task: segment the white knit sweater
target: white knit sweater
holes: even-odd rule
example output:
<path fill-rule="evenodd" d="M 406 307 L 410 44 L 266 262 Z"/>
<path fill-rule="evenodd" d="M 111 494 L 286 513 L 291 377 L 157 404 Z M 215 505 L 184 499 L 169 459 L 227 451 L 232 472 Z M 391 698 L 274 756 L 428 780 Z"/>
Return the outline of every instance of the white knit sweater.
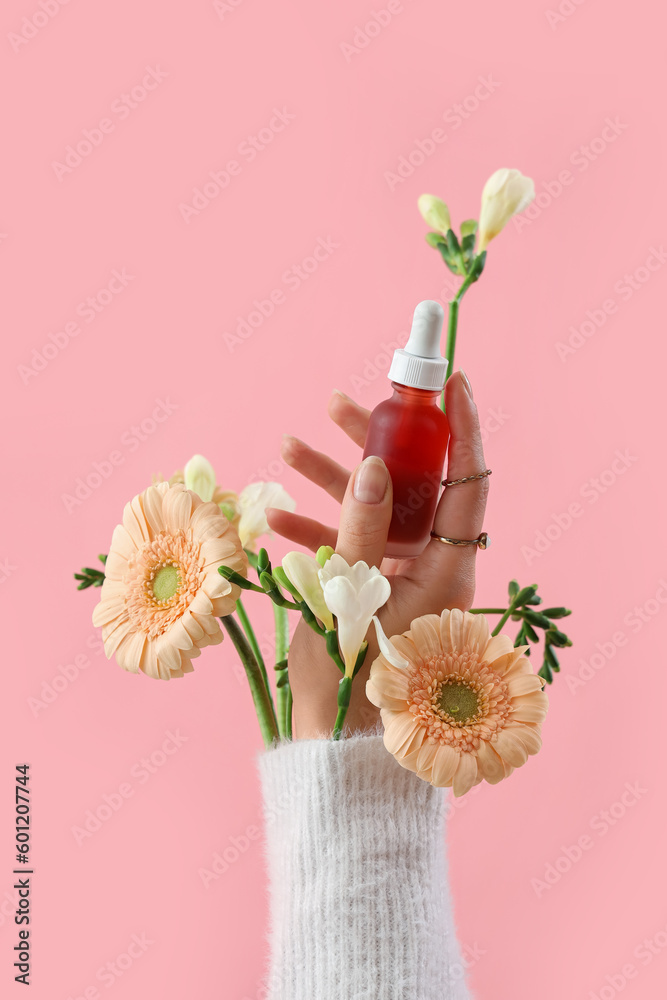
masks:
<path fill-rule="evenodd" d="M 445 848 L 445 790 L 435 788 L 398 764 L 384 747 L 381 724 L 371 733 L 354 735 L 336 742 L 322 739 L 286 742 L 257 756 L 266 828 L 265 853 L 270 888 L 269 963 L 261 1000 L 470 1000 L 453 922 Z"/>

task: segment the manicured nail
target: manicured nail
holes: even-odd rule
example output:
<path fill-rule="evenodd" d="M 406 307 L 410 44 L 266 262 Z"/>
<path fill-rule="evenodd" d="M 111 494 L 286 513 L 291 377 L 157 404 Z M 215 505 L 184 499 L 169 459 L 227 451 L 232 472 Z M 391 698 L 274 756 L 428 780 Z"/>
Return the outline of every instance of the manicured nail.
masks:
<path fill-rule="evenodd" d="M 461 368 L 460 373 L 466 389 L 471 399 L 473 398 L 473 394 L 471 386 L 466 374 Z"/>
<path fill-rule="evenodd" d="M 338 395 L 344 399 L 348 401 L 352 401 L 350 397 L 339 389 L 335 388 L 332 392 Z"/>
<path fill-rule="evenodd" d="M 353 493 L 355 498 L 363 503 L 372 504 L 377 504 L 385 497 L 388 479 L 388 471 L 381 458 L 374 456 L 369 456 L 361 464 L 356 473 Z"/>

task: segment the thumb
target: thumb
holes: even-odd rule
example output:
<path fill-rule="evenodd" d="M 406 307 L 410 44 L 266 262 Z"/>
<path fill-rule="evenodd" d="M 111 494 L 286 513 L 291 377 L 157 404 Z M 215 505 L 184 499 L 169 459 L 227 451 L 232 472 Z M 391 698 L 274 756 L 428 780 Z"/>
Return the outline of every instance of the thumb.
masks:
<path fill-rule="evenodd" d="M 351 565 L 362 559 L 370 566 L 379 566 L 384 555 L 392 512 L 392 487 L 390 475 L 382 459 L 376 456 L 369 456 L 359 465 L 350 478 L 342 504 L 336 550 Z"/>

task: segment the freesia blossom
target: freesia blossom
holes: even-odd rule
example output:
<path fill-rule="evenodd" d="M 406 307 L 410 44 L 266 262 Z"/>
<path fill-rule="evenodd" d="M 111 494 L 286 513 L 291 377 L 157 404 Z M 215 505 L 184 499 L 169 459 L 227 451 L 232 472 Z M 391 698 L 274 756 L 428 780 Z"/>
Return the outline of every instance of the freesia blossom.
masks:
<path fill-rule="evenodd" d="M 150 487 L 125 506 L 122 523 L 115 528 L 107 561 L 100 600 L 93 613 L 93 623 L 101 629 L 107 658 L 114 656 L 123 669 L 166 680 L 193 670 L 191 662 L 206 645 L 221 643 L 223 636 L 218 618 L 234 610 L 241 589 L 219 574 L 218 567 L 224 563 L 243 576 L 247 575 L 248 562 L 236 531 L 215 503 L 202 501 L 200 497 L 180 484 L 159 483 Z"/>
<path fill-rule="evenodd" d="M 418 199 L 418 209 L 423 218 L 432 230 L 445 235 L 451 227 L 450 213 L 447 205 L 440 199 L 433 195 L 427 194 L 422 194 Z"/>
<path fill-rule="evenodd" d="M 534 674 L 524 646 L 514 648 L 511 638 L 503 634 L 492 637 L 485 617 L 454 609 L 414 619 L 408 632 L 387 639 L 376 621 L 380 654 L 373 663 L 366 686 L 367 698 L 380 709 L 384 728 L 384 744 L 400 764 L 436 786 L 452 787 L 458 797 L 483 780 L 493 785 L 508 776 L 541 748 L 540 730 L 548 705 L 541 678 Z"/>
<path fill-rule="evenodd" d="M 325 602 L 322 586 L 319 576 L 320 565 L 316 558 L 305 553 L 294 551 L 286 554 L 282 561 L 282 567 L 291 584 L 295 587 L 313 613 L 323 624 L 327 630 L 334 630 L 334 625 L 332 614 Z"/>
<path fill-rule="evenodd" d="M 478 252 L 484 251 L 491 240 L 501 231 L 512 216 L 524 210 L 535 196 L 534 180 L 522 175 L 517 169 L 501 168 L 491 175 L 483 188 L 479 224 L 479 237 Z"/>
<path fill-rule="evenodd" d="M 254 482 L 245 487 L 241 492 L 238 499 L 240 514 L 238 530 L 244 548 L 252 548 L 257 538 L 270 532 L 266 516 L 266 507 L 273 507 L 289 511 L 295 511 L 296 504 L 292 497 L 288 494 L 281 484 L 273 482 Z"/>
<path fill-rule="evenodd" d="M 184 469 L 184 483 L 187 489 L 192 490 L 204 501 L 212 501 L 216 487 L 216 481 L 214 469 L 210 462 L 203 455 L 195 455 L 189 460 Z"/>
<path fill-rule="evenodd" d="M 334 553 L 319 571 L 319 578 L 322 585 L 325 603 L 337 620 L 338 643 L 345 665 L 345 676 L 352 676 L 357 657 L 375 612 L 388 601 L 391 591 L 390 584 L 377 567 L 369 567 L 365 561 L 358 561 L 351 567 L 340 554 Z"/>

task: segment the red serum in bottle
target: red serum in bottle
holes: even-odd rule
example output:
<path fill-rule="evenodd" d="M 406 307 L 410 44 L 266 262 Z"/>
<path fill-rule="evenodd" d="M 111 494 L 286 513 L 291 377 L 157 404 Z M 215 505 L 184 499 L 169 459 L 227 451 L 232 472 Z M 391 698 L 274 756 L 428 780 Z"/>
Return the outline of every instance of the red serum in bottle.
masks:
<path fill-rule="evenodd" d="M 405 348 L 395 351 L 388 375 L 394 391 L 392 397 L 380 403 L 372 412 L 366 438 L 363 457 L 374 455 L 383 459 L 391 476 L 393 488 L 393 512 L 385 555 L 391 558 L 410 558 L 419 555 L 429 542 L 443 474 L 443 468 L 450 434 L 448 421 L 438 402 L 446 379 L 447 360 L 440 356 L 440 342 L 444 313 L 439 303 L 425 299 L 415 309 L 410 336 Z"/>

